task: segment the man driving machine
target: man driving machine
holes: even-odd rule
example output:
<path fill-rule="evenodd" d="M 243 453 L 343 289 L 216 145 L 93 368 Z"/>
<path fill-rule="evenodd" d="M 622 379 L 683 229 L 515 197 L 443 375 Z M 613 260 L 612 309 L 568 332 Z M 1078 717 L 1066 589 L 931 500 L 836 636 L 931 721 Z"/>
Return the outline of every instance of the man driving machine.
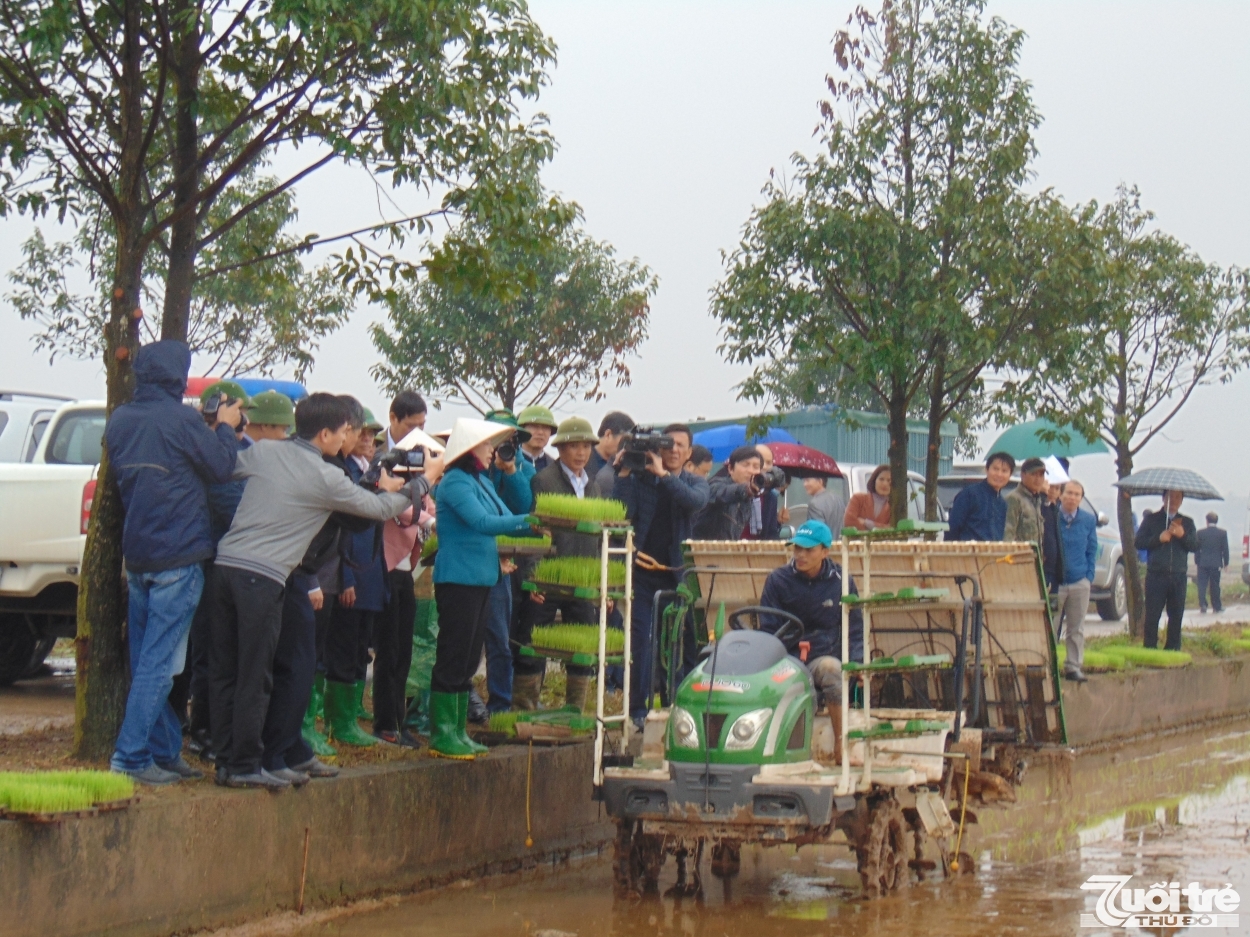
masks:
<path fill-rule="evenodd" d="M 789 563 L 772 571 L 765 582 L 759 604 L 786 612 L 799 618 L 804 626 L 804 640 L 809 646 L 805 663 L 819 696 L 827 708 L 833 723 L 837 761 L 841 760 L 842 612 L 842 569 L 830 557 L 833 539 L 831 529 L 823 522 L 809 520 L 798 528 L 790 542 L 793 546 L 793 557 Z M 852 661 L 863 659 L 863 617 L 859 607 L 850 612 L 849 648 Z M 783 620 L 761 616 L 760 628 L 771 633 L 778 632 Z M 857 589 L 852 579 L 848 592 L 857 595 Z M 791 653 L 798 657 L 799 648 L 794 648 Z"/>

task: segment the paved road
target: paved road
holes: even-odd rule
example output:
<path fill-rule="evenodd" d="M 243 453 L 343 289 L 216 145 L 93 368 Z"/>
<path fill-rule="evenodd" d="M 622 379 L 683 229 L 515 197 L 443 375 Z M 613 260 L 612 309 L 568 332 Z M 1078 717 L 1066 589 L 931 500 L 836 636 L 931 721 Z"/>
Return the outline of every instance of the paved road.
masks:
<path fill-rule="evenodd" d="M 1203 615 L 1196 609 L 1186 611 L 1183 618 L 1182 629 L 1204 629 L 1217 624 L 1240 623 L 1250 624 L 1250 604 L 1227 605 L 1221 613 L 1209 612 Z M 1087 615 L 1084 627 L 1086 638 L 1108 636 L 1127 632 L 1127 618 L 1118 622 L 1105 622 L 1096 614 Z M 1166 614 L 1161 620 L 1161 630 L 1166 627 Z"/>

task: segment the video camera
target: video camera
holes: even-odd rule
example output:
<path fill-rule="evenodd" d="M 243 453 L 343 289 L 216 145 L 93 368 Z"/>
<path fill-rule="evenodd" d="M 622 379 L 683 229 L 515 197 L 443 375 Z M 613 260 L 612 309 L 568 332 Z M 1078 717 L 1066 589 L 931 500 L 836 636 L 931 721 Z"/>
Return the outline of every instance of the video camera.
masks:
<path fill-rule="evenodd" d="M 621 446 L 623 453 L 620 464 L 621 468 L 633 471 L 644 471 L 647 467 L 649 453 L 659 454 L 662 450 L 673 450 L 675 443 L 673 437 L 665 434 L 652 427 L 635 426 L 628 434 L 623 436 Z"/>
<path fill-rule="evenodd" d="M 496 454 L 501 461 L 506 462 L 510 462 L 515 460 L 518 452 L 518 435 L 514 434 L 500 444 L 496 450 Z"/>
<path fill-rule="evenodd" d="M 238 399 L 228 395 L 223 402 L 220 394 L 214 394 L 202 403 L 201 410 L 202 415 L 207 423 L 214 424 L 217 420 L 217 413 L 222 405 L 231 406 L 240 403 Z M 241 411 L 239 424 L 235 429 L 237 433 L 243 431 L 249 423 L 246 413 Z"/>
<path fill-rule="evenodd" d="M 405 450 L 396 448 L 375 456 L 361 478 L 360 485 L 375 490 L 383 469 L 393 475 L 408 475 L 419 474 L 424 471 L 426 454 L 424 446 L 415 446 L 411 449 Z"/>
<path fill-rule="evenodd" d="M 787 483 L 786 473 L 776 465 L 764 472 L 758 473 L 753 476 L 752 482 L 755 488 L 760 491 L 772 490 L 784 487 Z"/>

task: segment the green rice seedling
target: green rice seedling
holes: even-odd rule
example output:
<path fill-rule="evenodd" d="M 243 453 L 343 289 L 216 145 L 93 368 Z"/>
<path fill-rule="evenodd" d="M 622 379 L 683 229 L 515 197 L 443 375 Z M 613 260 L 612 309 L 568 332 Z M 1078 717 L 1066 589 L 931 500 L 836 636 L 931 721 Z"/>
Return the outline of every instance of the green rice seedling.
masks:
<path fill-rule="evenodd" d="M 1231 643 L 1234 648 L 1239 651 L 1242 652 L 1250 651 L 1250 639 L 1234 639 Z"/>
<path fill-rule="evenodd" d="M 1131 663 L 1138 666 L 1157 668 L 1164 668 L 1185 666 L 1192 663 L 1192 656 L 1186 652 L 1140 647 L 1131 645 L 1116 648 L 1113 653 Z"/>
<path fill-rule="evenodd" d="M 423 543 L 420 557 L 421 561 L 427 559 L 437 551 L 438 547 L 438 538 L 436 534 L 431 536 Z"/>
<path fill-rule="evenodd" d="M 1084 668 L 1092 670 L 1123 670 L 1126 666 L 1126 659 L 1117 653 L 1119 649 L 1112 650 L 1104 648 L 1103 650 L 1096 650 L 1086 649 L 1084 656 Z M 1059 662 L 1061 666 L 1066 662 L 1066 646 L 1061 644 L 1057 648 Z"/>
<path fill-rule="evenodd" d="M 515 725 L 521 713 L 508 711 L 504 712 L 492 713 L 489 718 L 489 722 L 488 727 L 490 732 L 503 733 L 510 736 L 515 736 Z"/>
<path fill-rule="evenodd" d="M 598 589 L 601 581 L 601 567 L 599 559 L 592 557 L 557 557 L 541 559 L 537 564 L 533 576 L 533 581 L 572 587 Z M 623 562 L 610 561 L 608 572 L 608 587 L 619 587 L 624 585 L 626 570 Z"/>
<path fill-rule="evenodd" d="M 92 803 L 103 803 L 128 799 L 134 796 L 135 784 L 131 777 L 113 772 L 86 770 L 74 770 L 40 773 L 46 784 L 56 784 L 85 791 L 92 799 Z"/>
<path fill-rule="evenodd" d="M 522 536 L 496 535 L 497 545 L 503 547 L 526 547 L 549 548 L 552 542 L 550 535 L 544 535 L 540 537 L 532 536 L 528 537 Z"/>
<path fill-rule="evenodd" d="M 90 793 L 83 788 L 61 783 L 49 783 L 36 772 L 22 774 L 12 774 L 0 782 L 0 805 L 10 811 L 20 813 L 54 813 L 89 809 L 93 804 Z"/>
<path fill-rule="evenodd" d="M 579 498 L 574 495 L 545 493 L 537 495 L 533 513 L 537 515 L 576 521 L 605 522 L 620 522 L 626 520 L 626 508 L 624 503 L 610 499 Z"/>
<path fill-rule="evenodd" d="M 537 648 L 592 655 L 597 654 L 599 645 L 599 626 L 586 624 L 561 624 L 557 625 L 535 627 L 532 636 L 532 645 Z M 624 632 L 616 629 L 608 629 L 606 635 L 607 653 L 612 654 L 624 653 Z"/>

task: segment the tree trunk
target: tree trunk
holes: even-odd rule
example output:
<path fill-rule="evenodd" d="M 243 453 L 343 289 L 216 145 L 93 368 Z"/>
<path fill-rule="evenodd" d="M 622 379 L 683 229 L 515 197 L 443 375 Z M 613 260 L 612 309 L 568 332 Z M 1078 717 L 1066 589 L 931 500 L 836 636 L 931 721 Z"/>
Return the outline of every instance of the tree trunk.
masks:
<path fill-rule="evenodd" d="M 76 713 L 74 757 L 87 760 L 106 758 L 113 749 L 124 713 L 129 674 L 125 627 L 127 594 L 122 577 L 123 508 L 105 448 L 101 459 L 80 576 L 76 646 Z M 141 0 L 123 0 L 122 80 L 119 86 L 120 127 L 116 181 L 116 203 L 112 211 L 118 241 L 109 319 L 103 331 L 108 413 L 133 396 L 133 361 L 138 348 L 141 280 L 147 242 L 142 236 L 145 217 L 142 190 L 146 144 L 143 111 L 144 78 L 142 66 Z"/>
<path fill-rule="evenodd" d="M 198 250 L 198 208 L 193 204 L 199 188 L 200 174 L 198 167 L 198 82 L 201 64 L 199 18 L 185 2 L 171 5 L 172 20 L 180 29 L 175 43 L 172 72 L 176 91 L 174 122 L 173 172 L 175 176 L 173 208 L 174 219 L 170 226 L 168 268 L 165 290 L 161 332 L 162 339 L 187 341 L 195 267 Z"/>
<path fill-rule="evenodd" d="M 890 501 L 892 518 L 895 523 L 908 516 L 907 509 L 908 432 L 907 427 L 907 400 L 902 390 L 904 381 L 896 381 L 888 407 L 889 446 L 888 450 L 892 484 Z"/>
<path fill-rule="evenodd" d="M 924 516 L 926 521 L 937 521 L 938 515 L 937 481 L 940 469 L 941 429 L 945 404 L 943 389 L 945 378 L 945 356 L 940 354 L 935 357 L 933 374 L 931 379 L 929 399 L 928 430 L 925 473 L 925 501 Z"/>
<path fill-rule="evenodd" d="M 1144 622 L 1144 594 L 1137 551 L 1134 542 L 1134 515 L 1131 498 L 1120 495 L 1117 499 L 1117 515 L 1125 572 L 1130 636 L 1135 639 L 1143 638 Z M 1133 457 L 1126 442 L 1119 442 L 1117 446 L 1117 477 L 1121 479 L 1133 472 Z"/>
<path fill-rule="evenodd" d="M 123 581 L 122 542 L 124 511 L 105 448 L 100 462 L 80 578 L 76 646 L 76 712 L 74 756 L 89 761 L 110 756 L 122 721 L 129 682 L 129 660 L 125 631 L 127 592 Z M 109 323 L 105 330 L 105 358 L 108 413 L 133 396 L 133 359 L 138 347 L 138 316 L 142 259 L 132 232 L 120 233 Z"/>

